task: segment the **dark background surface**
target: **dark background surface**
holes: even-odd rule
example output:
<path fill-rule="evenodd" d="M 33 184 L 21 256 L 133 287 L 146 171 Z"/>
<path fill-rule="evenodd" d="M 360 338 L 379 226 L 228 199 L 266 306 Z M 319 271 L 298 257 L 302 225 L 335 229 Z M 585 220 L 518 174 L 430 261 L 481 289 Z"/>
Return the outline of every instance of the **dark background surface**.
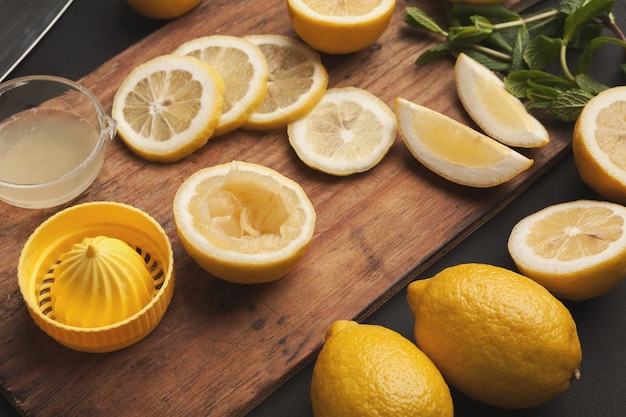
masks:
<path fill-rule="evenodd" d="M 529 410 L 506 411 L 478 403 L 453 390 L 456 416 L 593 417 L 624 417 L 626 409 L 626 328 L 626 283 L 622 283 L 619 287 L 599 298 L 577 303 L 565 302 L 577 323 L 583 351 L 582 374 L 581 380 L 574 383 L 566 393 L 539 407 Z M 50 31 L 8 78 L 34 74 L 57 75 L 76 80 L 88 74 L 129 46 L 156 30 L 166 22 L 153 21 L 139 16 L 122 0 L 74 0 L 72 5 Z M 510 230 L 520 219 L 549 205 L 584 198 L 600 199 L 580 181 L 572 157 L 568 154 L 554 168 L 510 205 L 429 268 L 421 277 L 432 276 L 445 267 L 466 262 L 481 262 L 516 269 L 505 248 Z M 308 393 L 313 364 L 310 364 L 285 383 L 248 415 L 256 417 L 312 416 Z M 365 322 L 379 324 L 395 330 L 412 340 L 413 319 L 405 299 L 407 292 L 402 291 L 372 314 Z M 594 74 L 603 81 L 612 85 L 626 84 L 626 80 L 617 69 L 623 55 L 614 48 L 608 47 L 600 50 L 595 56 L 600 65 L 595 65 Z M 4 397 L 0 395 L 0 417 L 20 416 Z M 615 12 L 618 21 L 626 28 L 626 0 L 618 0 Z M 544 7 L 556 2 L 544 1 L 537 6 Z"/>

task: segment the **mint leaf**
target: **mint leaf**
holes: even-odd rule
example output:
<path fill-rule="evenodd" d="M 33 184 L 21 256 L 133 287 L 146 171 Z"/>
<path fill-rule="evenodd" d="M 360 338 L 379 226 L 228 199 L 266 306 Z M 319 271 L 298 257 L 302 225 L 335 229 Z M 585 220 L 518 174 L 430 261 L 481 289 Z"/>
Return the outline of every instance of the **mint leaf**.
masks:
<path fill-rule="evenodd" d="M 407 7 L 406 10 L 406 15 L 403 21 L 411 27 L 416 29 L 439 34 L 445 37 L 447 34 L 434 20 L 421 9 L 417 7 Z"/>
<path fill-rule="evenodd" d="M 504 73 L 508 72 L 510 67 L 510 63 L 499 60 L 494 57 L 471 48 L 455 48 L 454 50 L 456 57 L 461 51 L 486 67 L 493 71 Z"/>
<path fill-rule="evenodd" d="M 601 83 L 594 79 L 590 74 L 584 73 L 585 74 L 580 74 L 575 77 L 576 83 L 580 88 L 593 94 L 596 95 L 605 90 L 609 88 L 609 87 Z"/>
<path fill-rule="evenodd" d="M 473 45 L 487 38 L 492 32 L 491 28 L 487 28 L 480 26 L 465 26 L 453 27 L 449 29 L 447 40 L 449 42 L 461 46 L 468 46 Z"/>
<path fill-rule="evenodd" d="M 525 61 L 530 69 L 535 69 L 542 70 L 549 66 L 553 62 L 559 58 L 562 43 L 560 39 L 551 38 L 541 35 L 540 35 L 529 41 L 525 49 L 523 55 Z"/>
<path fill-rule="evenodd" d="M 569 15 L 565 20 L 564 29 L 563 40 L 566 45 L 576 36 L 577 31 L 588 21 L 607 13 L 611 12 L 616 0 L 588 0 Z"/>
<path fill-rule="evenodd" d="M 527 26 L 521 26 L 518 31 L 516 39 L 512 52 L 512 58 L 510 67 L 509 71 L 514 71 L 521 70 L 526 68 L 524 61 L 524 52 L 526 49 L 530 39 L 530 36 L 526 27 Z"/>
<path fill-rule="evenodd" d="M 419 56 L 415 62 L 416 65 L 426 65 L 433 62 L 441 57 L 449 55 L 451 51 L 450 45 L 447 43 L 440 43 L 430 48 L 424 52 Z"/>
<path fill-rule="evenodd" d="M 566 78 L 538 70 L 522 70 L 513 72 L 505 77 L 504 82 L 505 86 L 510 93 L 519 98 L 526 97 L 526 94 L 530 86 L 535 85 L 540 85 L 557 89 L 563 90 L 576 87 L 576 84 Z"/>
<path fill-rule="evenodd" d="M 597 37 L 589 42 L 582 52 L 576 70 L 577 74 L 588 72 L 592 62 L 592 55 L 595 50 L 599 47 L 608 44 L 615 44 L 623 48 L 626 48 L 626 42 L 616 38 L 608 37 Z"/>
<path fill-rule="evenodd" d="M 580 113 L 585 106 L 594 95 L 586 91 L 579 89 L 572 89 L 564 92 L 551 103 L 550 110 L 558 119 L 565 121 L 576 121 Z"/>

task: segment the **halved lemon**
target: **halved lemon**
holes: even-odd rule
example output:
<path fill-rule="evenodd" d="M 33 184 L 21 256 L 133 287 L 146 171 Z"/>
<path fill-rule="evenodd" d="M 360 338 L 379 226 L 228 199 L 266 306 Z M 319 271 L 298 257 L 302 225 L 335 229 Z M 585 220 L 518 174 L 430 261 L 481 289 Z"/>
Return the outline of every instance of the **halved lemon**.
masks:
<path fill-rule="evenodd" d="M 193 174 L 182 183 L 175 196 L 173 210 L 177 231 L 186 251 L 204 269 L 216 277 L 235 283 L 259 283 L 277 280 L 291 272 L 310 246 L 315 226 L 316 213 L 312 204 L 299 184 L 270 168 L 255 164 L 238 161 L 202 169 Z"/>
<path fill-rule="evenodd" d="M 127 0 L 128 4 L 140 14 L 146 17 L 154 19 L 173 19 L 181 16 L 187 13 L 196 7 L 202 0 Z"/>
<path fill-rule="evenodd" d="M 288 0 L 288 10 L 291 23 L 296 33 L 308 44 L 319 51 L 334 54 L 342 54 L 355 52 L 363 49 L 374 43 L 384 32 L 389 25 L 392 18 L 396 0 L 346 0 L 341 2 L 334 0 Z"/>
<path fill-rule="evenodd" d="M 474 122 L 489 136 L 507 145 L 515 147 L 532 148 L 544 146 L 549 143 L 549 133 L 542 123 L 529 113 L 522 102 L 507 91 L 502 80 L 492 71 L 466 54 L 461 53 L 456 60 L 454 71 L 456 87 L 459 98 L 465 109 Z"/>
<path fill-rule="evenodd" d="M 329 89 L 318 104 L 304 117 L 288 125 L 288 134 L 290 143 L 300 159 L 306 164 L 314 169 L 333 175 L 344 176 L 369 170 L 379 163 L 387 153 L 395 139 L 397 131 L 397 121 L 394 113 L 381 99 L 365 90 L 353 87 Z"/>
<path fill-rule="evenodd" d="M 581 112 L 575 126 L 572 141 L 572 150 L 576 166 L 581 178 L 587 185 L 604 198 L 622 204 L 626 204 L 626 86 L 618 86 L 604 91 L 590 100 Z"/>
<path fill-rule="evenodd" d="M 112 106 L 112 117 L 117 120 L 118 134 L 131 150 L 143 158 L 154 161 L 171 162 L 181 159 L 203 146 L 212 135 L 219 121 L 223 105 L 224 85 L 216 71 L 209 65 L 193 57 L 165 55 L 150 60 L 133 69 L 129 75 L 123 80 L 115 95 Z"/>
<path fill-rule="evenodd" d="M 252 35 L 244 37 L 260 48 L 267 60 L 270 72 L 269 76 L 266 97 L 242 126 L 247 129 L 264 130 L 282 127 L 308 113 L 317 103 L 326 91 L 328 80 L 328 75 L 318 53 L 310 47 L 299 41 L 283 35 L 267 34 L 263 35 Z"/>
<path fill-rule="evenodd" d="M 224 108 L 219 123 L 214 132 L 214 136 L 219 136 L 236 129 L 245 123 L 250 115 L 265 97 L 269 72 L 268 66 L 264 56 L 260 49 L 249 41 L 240 37 L 224 35 L 213 35 L 198 38 L 188 41 L 175 50 L 174 54 L 192 56 L 210 64 L 218 73 L 225 85 L 224 100 Z"/>
<path fill-rule="evenodd" d="M 521 273 L 541 284 L 557 296 L 573 300 L 583 300 L 601 295 L 618 285 L 626 275 L 626 207 L 610 202 L 587 200 L 579 200 L 550 206 L 526 217 L 517 223 L 512 230 L 508 242 L 508 250 Z"/>
<path fill-rule="evenodd" d="M 475 130 L 447 116 L 402 98 L 397 98 L 395 111 L 398 119 L 398 129 L 403 140 L 415 158 L 432 171 L 453 182 L 463 185 L 483 188 L 495 186 L 510 180 L 533 165 L 533 160 L 526 157 L 506 146 Z"/>

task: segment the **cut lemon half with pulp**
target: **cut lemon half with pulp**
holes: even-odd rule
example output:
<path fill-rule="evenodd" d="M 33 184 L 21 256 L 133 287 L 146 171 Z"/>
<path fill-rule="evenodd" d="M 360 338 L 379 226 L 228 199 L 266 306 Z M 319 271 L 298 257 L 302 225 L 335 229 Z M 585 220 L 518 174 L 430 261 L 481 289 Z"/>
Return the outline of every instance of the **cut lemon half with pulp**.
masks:
<path fill-rule="evenodd" d="M 245 37 L 262 50 L 269 67 L 269 78 L 265 98 L 242 126 L 247 129 L 264 130 L 282 127 L 308 113 L 317 103 L 326 91 L 328 80 L 328 74 L 317 52 L 300 41 L 281 35 L 252 35 Z"/>
<path fill-rule="evenodd" d="M 288 134 L 290 143 L 300 159 L 309 166 L 320 171 L 334 175 L 343 176 L 366 171 L 372 168 L 382 160 L 395 140 L 397 129 L 397 121 L 394 113 L 381 99 L 365 90 L 351 87 L 329 89 L 318 104 L 304 117 L 288 125 Z"/>
<path fill-rule="evenodd" d="M 269 168 L 259 165 L 238 161 L 227 163 L 199 170 L 184 181 L 176 193 L 173 205 L 174 218 L 177 230 L 186 251 L 201 267 L 216 277 L 235 283 L 259 283 L 277 280 L 291 272 L 310 246 L 314 231 L 316 215 L 314 208 L 304 191 L 296 182 Z"/>
<path fill-rule="evenodd" d="M 549 134 L 545 127 L 533 116 L 526 109 L 522 102 L 507 91 L 502 81 L 495 73 L 466 54 L 461 53 L 456 60 L 454 71 L 456 87 L 459 98 L 465 109 L 474 122 L 489 136 L 509 146 L 527 148 L 543 147 L 549 143 Z"/>
<path fill-rule="evenodd" d="M 398 129 L 403 140 L 415 158 L 435 173 L 451 181 L 463 185 L 484 188 L 498 185 L 510 180 L 533 165 L 533 160 L 526 157 L 506 146 L 475 130 L 455 120 L 435 111 L 402 98 L 396 98 L 396 115 L 398 119 Z"/>
<path fill-rule="evenodd" d="M 375 42 L 384 32 L 389 25 L 394 12 L 395 0 L 348 0 L 339 2 L 335 0 L 287 0 L 290 21 L 295 31 L 307 44 L 320 51 L 333 54 L 341 54 L 355 52 L 363 49 Z"/>
<path fill-rule="evenodd" d="M 541 284 L 557 296 L 573 300 L 581 300 L 599 296 L 616 286 L 626 275 L 626 207 L 609 202 L 586 200 L 579 200 L 550 206 L 526 217 L 516 224 L 512 230 L 508 242 L 508 250 L 521 273 Z"/>
<path fill-rule="evenodd" d="M 223 104 L 224 85 L 216 71 L 209 65 L 195 58 L 181 56 L 168 55 L 155 58 L 135 68 L 122 82 L 115 95 L 112 106 L 112 117 L 117 120 L 118 134 L 131 150 L 145 159 L 164 162 L 172 162 L 187 156 L 204 145 L 212 135 L 221 115 Z"/>
<path fill-rule="evenodd" d="M 626 204 L 626 142 L 625 138 L 626 126 L 626 86 L 620 86 L 611 88 L 602 92 L 590 100 L 581 112 L 575 125 L 572 142 L 572 149 L 575 163 L 581 178 L 585 183 L 603 198 L 622 204 Z"/>
<path fill-rule="evenodd" d="M 214 136 L 218 136 L 236 129 L 245 123 L 250 115 L 265 97 L 269 70 L 264 56 L 259 48 L 247 40 L 236 36 L 218 35 L 213 35 L 194 39 L 184 43 L 173 52 L 178 55 L 188 55 L 199 59 L 209 64 L 217 71 L 225 86 L 223 110 L 219 123 L 214 132 Z"/>

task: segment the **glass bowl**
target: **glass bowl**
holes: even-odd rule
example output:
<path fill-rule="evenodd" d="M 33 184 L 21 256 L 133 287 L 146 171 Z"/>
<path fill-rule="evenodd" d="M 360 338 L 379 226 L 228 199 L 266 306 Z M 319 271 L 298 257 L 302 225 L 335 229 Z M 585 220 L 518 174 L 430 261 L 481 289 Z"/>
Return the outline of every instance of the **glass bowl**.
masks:
<path fill-rule="evenodd" d="M 17 78 L 0 84 L 0 199 L 12 205 L 25 208 L 45 208 L 58 206 L 74 199 L 87 189 L 98 175 L 104 162 L 106 143 L 114 138 L 116 133 L 116 121 L 107 115 L 97 98 L 88 90 L 79 84 L 60 77 L 42 75 Z"/>

